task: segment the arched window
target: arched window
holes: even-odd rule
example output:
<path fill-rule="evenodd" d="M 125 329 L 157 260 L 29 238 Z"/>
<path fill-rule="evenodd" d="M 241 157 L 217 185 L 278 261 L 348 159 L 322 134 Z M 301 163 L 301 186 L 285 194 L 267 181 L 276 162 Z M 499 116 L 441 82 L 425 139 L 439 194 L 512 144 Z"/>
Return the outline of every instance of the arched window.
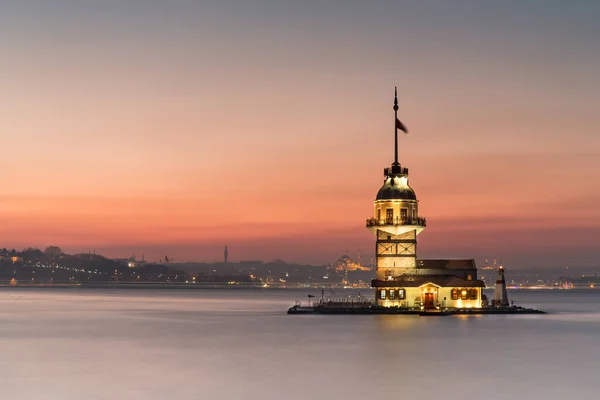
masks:
<path fill-rule="evenodd" d="M 454 300 L 458 300 L 459 296 L 458 297 L 459 292 L 457 288 L 453 288 L 451 291 L 451 299 Z"/>
<path fill-rule="evenodd" d="M 468 298 L 468 290 L 464 288 L 460 290 L 460 296 L 461 300 L 467 300 Z"/>

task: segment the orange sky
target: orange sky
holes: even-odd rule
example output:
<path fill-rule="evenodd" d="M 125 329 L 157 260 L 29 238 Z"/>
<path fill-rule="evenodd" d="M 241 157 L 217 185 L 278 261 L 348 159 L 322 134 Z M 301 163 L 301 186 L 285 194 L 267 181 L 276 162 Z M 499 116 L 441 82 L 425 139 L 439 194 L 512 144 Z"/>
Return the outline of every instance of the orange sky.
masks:
<path fill-rule="evenodd" d="M 58 245 L 71 252 L 94 248 L 112 257 L 144 253 L 149 261 L 165 255 L 178 260 L 217 260 L 228 243 L 231 259 L 281 259 L 313 263 L 330 262 L 347 251 L 369 256 L 375 243 L 364 223 L 393 153 L 393 86 L 399 86 L 400 117 L 412 133 L 400 139 L 400 160 L 411 171 L 410 182 L 420 201 L 420 213 L 428 218 L 428 227 L 420 237 L 419 251 L 426 257 L 498 257 L 516 266 L 597 265 L 600 230 L 600 191 L 599 82 L 596 76 L 600 55 L 589 34 L 598 32 L 593 16 L 599 9 L 592 4 L 588 10 L 480 5 L 472 8 L 458 1 L 455 8 L 419 6 L 408 3 L 368 7 L 350 2 L 340 9 L 316 4 L 270 7 L 233 2 L 203 6 L 179 2 L 170 9 L 151 1 L 138 10 L 109 0 L 103 8 L 25 4 L 0 6 L 0 31 L 7 40 L 1 65 L 0 128 L 4 151 L 1 160 L 4 188 L 0 199 L 1 247 Z"/>

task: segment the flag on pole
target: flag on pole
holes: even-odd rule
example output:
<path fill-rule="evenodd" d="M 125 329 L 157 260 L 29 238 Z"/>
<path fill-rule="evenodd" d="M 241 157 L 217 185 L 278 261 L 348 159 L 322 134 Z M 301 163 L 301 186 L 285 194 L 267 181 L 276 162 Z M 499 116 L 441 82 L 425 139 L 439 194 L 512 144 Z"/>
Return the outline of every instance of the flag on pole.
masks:
<path fill-rule="evenodd" d="M 396 119 L 396 129 L 399 129 L 406 133 L 408 133 L 408 131 L 404 124 L 397 118 Z"/>

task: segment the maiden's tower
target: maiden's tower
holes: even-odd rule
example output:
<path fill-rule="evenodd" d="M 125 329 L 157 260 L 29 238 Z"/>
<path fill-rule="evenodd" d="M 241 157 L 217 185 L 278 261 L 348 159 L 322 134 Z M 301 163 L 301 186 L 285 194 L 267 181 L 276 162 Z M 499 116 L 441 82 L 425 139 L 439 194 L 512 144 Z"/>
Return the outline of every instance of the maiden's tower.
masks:
<path fill-rule="evenodd" d="M 485 286 L 483 281 L 477 279 L 477 271 L 474 260 L 424 260 L 418 258 L 417 247 L 417 236 L 426 228 L 426 219 L 419 214 L 418 200 L 415 192 L 409 185 L 409 170 L 401 165 L 398 159 L 398 129 L 408 133 L 406 128 L 397 117 L 398 107 L 397 93 L 395 93 L 393 110 L 395 115 L 394 130 L 395 135 L 394 160 L 390 167 L 384 169 L 384 181 L 376 196 L 374 203 L 374 216 L 366 220 L 366 226 L 376 235 L 376 275 L 371 286 L 375 288 L 377 305 L 385 307 L 418 308 L 426 309 L 441 308 L 482 308 L 482 290 Z"/>

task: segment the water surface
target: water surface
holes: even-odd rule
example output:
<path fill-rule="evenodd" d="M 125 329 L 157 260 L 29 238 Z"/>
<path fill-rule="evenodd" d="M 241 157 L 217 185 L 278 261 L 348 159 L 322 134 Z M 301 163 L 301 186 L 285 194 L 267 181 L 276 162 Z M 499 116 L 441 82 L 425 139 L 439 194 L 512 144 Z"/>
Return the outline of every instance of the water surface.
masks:
<path fill-rule="evenodd" d="M 516 303 L 552 311 L 551 315 L 507 316 L 471 316 L 432 318 L 413 316 L 341 315 L 286 315 L 285 311 L 298 298 L 305 299 L 308 291 L 282 290 L 207 290 L 23 289 L 5 288 L 0 293 L 0 391 L 2 398 L 29 399 L 330 399 L 404 398 L 561 399 L 583 396 L 596 399 L 600 390 L 600 291 L 509 291 Z"/>

